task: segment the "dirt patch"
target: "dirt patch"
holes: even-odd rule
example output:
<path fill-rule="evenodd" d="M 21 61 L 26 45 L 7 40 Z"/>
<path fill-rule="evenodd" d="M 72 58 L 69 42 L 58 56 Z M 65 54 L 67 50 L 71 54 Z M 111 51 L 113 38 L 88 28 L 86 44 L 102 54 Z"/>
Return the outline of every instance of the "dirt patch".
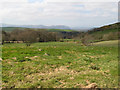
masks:
<path fill-rule="evenodd" d="M 0 61 L 2 61 L 2 58 L 0 58 Z"/>
<path fill-rule="evenodd" d="M 74 75 L 78 74 L 76 71 L 67 69 L 67 67 L 63 66 L 61 66 L 61 67 L 49 70 L 45 72 L 42 72 L 36 73 L 26 76 L 26 78 L 28 78 L 41 77 L 41 76 L 46 77 L 43 79 L 48 79 L 52 77 L 55 77 L 61 75 L 65 75 L 69 74 L 70 75 Z"/>
<path fill-rule="evenodd" d="M 62 59 L 62 56 L 58 56 L 58 59 Z"/>
<path fill-rule="evenodd" d="M 92 83 L 87 86 L 83 87 L 84 88 L 91 88 L 92 89 L 97 88 L 97 84 L 96 83 Z"/>

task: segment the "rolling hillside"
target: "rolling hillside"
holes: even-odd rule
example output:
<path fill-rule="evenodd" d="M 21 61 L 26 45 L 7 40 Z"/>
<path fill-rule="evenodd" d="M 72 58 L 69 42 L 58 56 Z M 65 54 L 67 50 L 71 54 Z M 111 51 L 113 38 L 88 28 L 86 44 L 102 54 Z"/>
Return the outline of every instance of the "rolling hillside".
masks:
<path fill-rule="evenodd" d="M 11 32 L 15 30 L 22 30 L 26 29 L 39 30 L 46 30 L 50 32 L 76 32 L 76 31 L 65 29 L 41 29 L 29 28 L 17 27 L 2 27 L 2 30 L 7 32 Z"/>
<path fill-rule="evenodd" d="M 120 23 L 118 22 L 119 23 L 110 24 L 112 25 L 107 25 L 97 28 L 94 29 L 90 31 L 88 31 L 88 33 L 93 34 L 102 34 L 100 35 L 105 34 L 112 32 L 118 32 L 119 31 L 118 28 L 120 28 Z"/>
<path fill-rule="evenodd" d="M 76 38 L 77 36 L 77 38 L 81 37 L 87 41 L 97 42 L 102 41 L 113 40 L 117 40 L 118 38 L 118 34 L 119 30 L 118 29 L 120 25 L 120 23 L 113 23 L 115 24 L 107 25 L 102 27 L 91 29 L 93 30 L 89 30 L 86 32 L 85 30 L 83 33 L 80 31 L 71 30 L 67 29 L 45 29 L 31 28 L 17 27 L 3 27 L 3 31 L 10 32 L 14 31 L 15 30 L 33 30 L 40 31 L 38 30 L 42 31 L 42 30 L 50 32 L 58 32 L 63 35 L 63 36 L 66 40 L 66 36 L 69 40 L 70 39 L 74 37 Z"/>
<path fill-rule="evenodd" d="M 2 30 L 7 32 L 11 32 L 15 30 L 24 30 L 26 28 L 14 27 L 2 27 Z"/>
<path fill-rule="evenodd" d="M 88 32 L 89 34 L 106 34 L 106 33 L 110 33 L 110 32 L 118 32 L 118 29 L 120 25 L 120 23 L 115 23 L 110 25 L 106 25 L 98 28 L 95 28 L 91 30 L 88 30 Z M 39 29 L 39 28 L 28 28 L 28 29 L 34 29 L 34 30 L 46 30 L 51 32 L 62 32 L 62 31 L 65 31 L 65 32 L 76 32 L 75 30 L 70 30 L 70 29 Z M 2 29 L 3 31 L 10 32 L 17 29 L 19 30 L 24 30 L 24 29 L 27 29 L 25 27 L 2 27 Z M 78 31 L 77 32 L 78 32 Z"/>

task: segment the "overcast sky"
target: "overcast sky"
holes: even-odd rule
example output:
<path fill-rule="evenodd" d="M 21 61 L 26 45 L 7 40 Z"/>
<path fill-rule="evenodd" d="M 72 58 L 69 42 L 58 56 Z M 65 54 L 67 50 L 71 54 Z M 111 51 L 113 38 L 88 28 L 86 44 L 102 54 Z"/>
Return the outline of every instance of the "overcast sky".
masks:
<path fill-rule="evenodd" d="M 90 2 L 91 1 L 91 0 L 88 2 L 82 2 L 83 0 L 44 0 L 0 0 L 0 14 L 1 20 L 0 18 L 0 23 L 13 24 L 32 25 L 66 25 L 72 27 L 91 27 L 102 26 L 106 24 L 114 23 L 118 21 L 118 5 L 117 0 L 113 0 L 117 2 L 102 2 L 99 0 L 97 0 L 101 2 Z M 110 0 L 107 0 L 108 1 Z"/>

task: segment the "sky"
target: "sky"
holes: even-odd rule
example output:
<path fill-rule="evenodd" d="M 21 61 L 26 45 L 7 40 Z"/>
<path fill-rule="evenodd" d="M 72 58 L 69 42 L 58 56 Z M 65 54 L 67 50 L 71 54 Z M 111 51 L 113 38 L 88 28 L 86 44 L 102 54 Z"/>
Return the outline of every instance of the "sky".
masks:
<path fill-rule="evenodd" d="M 71 27 L 96 27 L 105 25 L 117 22 L 118 20 L 118 0 L 88 0 L 84 0 L 84 3 L 83 0 L 0 0 L 0 23 L 12 24 L 19 25 L 49 25 L 47 26 L 54 25 L 65 25 Z"/>

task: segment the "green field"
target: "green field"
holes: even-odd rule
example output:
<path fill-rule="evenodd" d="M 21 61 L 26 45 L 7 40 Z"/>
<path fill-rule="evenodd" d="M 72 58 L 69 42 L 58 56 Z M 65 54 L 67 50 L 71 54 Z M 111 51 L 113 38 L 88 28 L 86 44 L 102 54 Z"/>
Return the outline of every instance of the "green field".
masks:
<path fill-rule="evenodd" d="M 100 30 L 102 31 L 97 31 L 91 34 L 97 34 L 102 35 L 110 33 L 118 32 L 118 29 L 109 29 L 107 30 L 102 30 L 104 31 Z"/>
<path fill-rule="evenodd" d="M 103 46 L 118 46 L 118 40 L 113 40 L 109 41 L 103 41 L 95 43 L 94 44 L 94 45 L 98 46 L 96 45 Z"/>
<path fill-rule="evenodd" d="M 79 43 L 69 42 L 56 42 L 36 43 L 32 44 L 30 47 L 26 47 L 26 45 L 22 43 L 23 44 L 5 44 L 3 45 L 2 54 L 2 60 L 3 58 L 2 65 L 2 81 L 3 88 L 83 88 L 87 86 L 92 83 L 94 83 L 100 88 L 117 88 L 118 86 L 118 49 L 116 41 L 97 43 L 92 46 L 83 46 Z M 111 43 L 113 44 L 109 46 L 110 42 Z"/>
<path fill-rule="evenodd" d="M 74 30 L 61 29 L 46 29 L 47 31 L 52 32 L 78 32 Z"/>
<path fill-rule="evenodd" d="M 11 32 L 15 30 L 24 30 L 26 28 L 18 27 L 2 27 L 2 30 L 7 32 Z"/>

